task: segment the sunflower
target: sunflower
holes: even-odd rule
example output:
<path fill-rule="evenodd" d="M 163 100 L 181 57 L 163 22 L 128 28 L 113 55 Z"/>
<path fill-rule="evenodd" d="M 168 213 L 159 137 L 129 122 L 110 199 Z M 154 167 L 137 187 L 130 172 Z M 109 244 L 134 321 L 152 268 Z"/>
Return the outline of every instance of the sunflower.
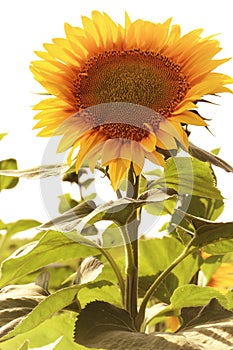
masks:
<path fill-rule="evenodd" d="M 207 285 L 209 286 L 217 289 L 223 293 L 227 293 L 228 291 L 233 289 L 233 263 L 222 263 L 216 271 L 215 271 Z"/>
<path fill-rule="evenodd" d="M 221 49 L 217 40 L 212 36 L 201 38 L 202 29 L 196 29 L 181 37 L 179 25 L 171 25 L 171 18 L 161 24 L 140 20 L 132 22 L 126 13 L 124 27 L 113 22 L 107 14 L 94 11 L 91 18 L 82 17 L 83 28 L 75 27 L 65 23 L 66 38 L 55 38 L 51 44 L 44 44 L 45 51 L 35 51 L 40 60 L 32 62 L 31 69 L 36 79 L 53 97 L 44 100 L 36 105 L 34 109 L 40 111 L 34 118 L 39 120 L 34 128 L 42 128 L 38 135 L 43 136 L 62 135 L 59 151 L 69 149 L 68 162 L 76 161 L 76 171 L 86 160 L 92 170 L 100 157 L 102 165 L 107 167 L 113 188 L 116 189 L 132 163 L 136 176 L 141 173 L 146 158 L 158 165 L 164 166 L 163 156 L 158 150 L 171 150 L 180 147 L 188 148 L 187 136 L 183 128 L 184 124 L 206 126 L 206 122 L 197 112 L 197 101 L 202 100 L 205 95 L 231 91 L 225 86 L 233 81 L 229 76 L 212 71 L 217 67 L 229 59 L 212 59 Z M 93 106 L 105 106 L 97 112 Z M 113 112 L 115 106 L 117 112 Z"/>

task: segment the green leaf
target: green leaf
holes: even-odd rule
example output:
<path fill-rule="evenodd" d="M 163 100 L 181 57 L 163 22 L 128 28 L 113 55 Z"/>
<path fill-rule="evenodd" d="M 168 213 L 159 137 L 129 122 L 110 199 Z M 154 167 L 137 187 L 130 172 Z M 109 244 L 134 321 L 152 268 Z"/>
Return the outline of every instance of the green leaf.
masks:
<path fill-rule="evenodd" d="M 40 225 L 41 223 L 35 220 L 25 219 L 23 220 L 19 220 L 15 222 L 8 224 L 7 225 L 7 236 L 11 236 L 15 234 L 16 233 L 20 232 L 36 227 Z"/>
<path fill-rule="evenodd" d="M 177 288 L 174 292 L 171 298 L 171 305 L 168 306 L 167 309 L 164 309 L 163 313 L 166 313 L 168 311 L 177 311 L 185 307 L 190 307 L 203 306 L 207 304 L 212 298 L 216 298 L 225 308 L 228 308 L 228 301 L 226 297 L 217 290 L 211 287 L 202 287 L 195 285 L 188 284 L 190 285 L 185 285 Z"/>
<path fill-rule="evenodd" d="M 148 213 L 154 215 L 154 216 L 158 216 L 170 214 L 170 215 L 172 214 L 177 203 L 177 199 L 175 196 L 167 199 L 163 202 L 154 203 L 145 205 L 144 208 Z"/>
<path fill-rule="evenodd" d="M 224 204 L 223 200 L 207 198 L 203 198 L 196 196 L 186 196 L 186 197 L 182 199 L 182 204 L 179 208 L 179 209 L 192 215 L 198 217 L 209 220 L 216 220 L 218 217 L 222 212 L 224 208 Z"/>
<path fill-rule="evenodd" d="M 160 332 L 151 334 L 145 334 L 141 332 L 137 332 L 134 327 L 133 322 L 128 312 L 105 302 L 97 301 L 89 304 L 83 309 L 78 317 L 76 324 L 74 336 L 76 342 L 90 348 L 122 350 L 122 349 L 133 350 L 162 350 L 166 349 L 173 350 L 187 349 L 185 350 L 210 349 L 229 349 L 225 346 L 233 343 L 233 322 L 231 318 L 226 321 L 225 320 L 216 324 L 207 324 L 189 329 L 189 330 L 176 334 L 164 333 Z M 227 341 L 224 336 L 226 328 L 228 336 Z"/>
<path fill-rule="evenodd" d="M 196 237 L 193 241 L 193 246 L 197 246 L 202 247 L 208 245 L 208 244 L 218 242 L 224 239 L 224 240 L 231 239 L 233 235 L 233 222 L 230 222 L 226 223 L 209 223 L 203 226 L 199 227 L 196 231 Z"/>
<path fill-rule="evenodd" d="M 78 297 L 80 302 L 82 306 L 82 308 L 91 301 L 98 300 L 103 300 L 103 301 L 111 303 L 117 306 L 121 306 L 121 302 L 120 293 L 118 286 L 114 285 L 107 285 L 99 286 L 98 282 L 88 285 L 79 291 Z"/>
<path fill-rule="evenodd" d="M 27 332 L 36 327 L 43 322 L 54 315 L 57 312 L 63 309 L 69 305 L 73 303 L 79 290 L 83 288 L 86 285 L 77 285 L 65 288 L 64 288 L 52 294 L 45 298 L 35 307 L 28 313 L 26 317 L 21 319 L 20 322 L 15 325 L 9 329 L 7 329 L 7 335 L 5 331 L 2 341 L 20 334 Z M 77 313 L 78 311 L 78 305 L 77 307 Z"/>
<path fill-rule="evenodd" d="M 10 172 L 15 171 L 17 170 L 9 170 L 12 169 L 17 169 L 17 163 L 15 159 L 9 158 L 11 159 L 8 159 L 0 161 L 0 187 L 0 191 L 4 189 L 10 189 L 16 186 L 18 182 L 18 179 L 13 176 L 15 175 L 9 176 L 5 176 L 1 175 L 3 173 L 8 171 Z"/>
<path fill-rule="evenodd" d="M 25 285 L 14 285 L 5 287 L 1 289 L 0 294 L 0 338 L 4 337 L 7 333 L 11 332 L 14 328 L 24 320 L 27 314 L 41 302 L 49 294 L 44 289 L 37 285 L 33 283 Z"/>
<path fill-rule="evenodd" d="M 76 200 L 73 199 L 69 193 L 65 193 L 67 194 L 60 195 L 59 198 L 60 200 L 59 207 L 58 209 L 61 214 L 73 208 L 79 204 Z"/>
<path fill-rule="evenodd" d="M 170 188 L 174 189 L 177 193 L 181 195 L 186 194 L 198 196 L 208 198 L 218 199 L 222 199 L 222 196 L 220 192 L 216 187 L 215 180 L 212 170 L 209 163 L 204 163 L 195 158 L 183 157 L 178 157 L 174 158 L 170 157 L 167 161 L 163 176 L 154 182 L 154 186 L 158 186 L 164 188 Z"/>
<path fill-rule="evenodd" d="M 220 147 L 218 148 L 212 149 L 210 153 L 215 155 L 216 157 L 218 155 L 221 149 Z"/>
<path fill-rule="evenodd" d="M 95 244 L 89 240 L 75 233 L 74 236 L 75 240 L 71 239 L 59 232 L 53 231 L 49 231 L 42 237 L 40 241 L 34 242 L 26 246 L 25 249 L 20 248 L 17 252 L 2 262 L 0 285 L 0 287 L 12 282 L 16 281 L 23 276 L 49 264 L 74 258 L 86 257 L 98 251 L 94 250 Z"/>
<path fill-rule="evenodd" d="M 123 246 L 124 242 L 123 241 L 122 235 L 118 226 L 114 223 L 113 223 L 107 227 L 102 234 L 103 246 L 111 248 L 112 247 Z"/>
<path fill-rule="evenodd" d="M 218 242 L 211 244 L 206 245 L 208 246 L 203 247 L 203 250 L 208 253 L 211 254 L 224 254 L 229 252 L 233 252 L 233 239 L 225 239 L 227 240 L 223 240 L 217 241 Z"/>
<path fill-rule="evenodd" d="M 30 342 L 30 349 L 39 348 L 57 341 L 58 338 L 62 337 L 62 340 L 55 346 L 54 350 L 85 350 L 87 349 L 77 344 L 73 340 L 73 330 L 76 313 L 64 312 L 63 313 L 59 313 L 27 332 L 16 336 L 11 339 L 5 341 L 0 343 L 1 350 L 9 350 L 18 349 L 27 338 Z"/>
<path fill-rule="evenodd" d="M 185 219 L 192 224 L 194 230 L 193 235 L 195 236 L 193 240 L 193 246 L 200 247 L 204 247 L 211 244 L 219 244 L 223 247 L 227 247 L 227 250 L 224 252 L 233 251 L 228 249 L 232 247 L 233 226 L 233 222 L 229 222 L 223 223 L 215 222 L 198 217 L 195 216 L 183 211 L 178 209 L 174 211 L 183 219 Z M 216 251 L 216 254 L 220 253 L 220 251 Z M 224 242 L 225 239 L 228 242 Z M 185 228 L 182 229 L 186 230 Z"/>
<path fill-rule="evenodd" d="M 184 307 L 181 311 L 181 316 L 183 320 L 182 326 L 179 330 L 184 330 L 197 326 L 201 325 L 207 322 L 214 321 L 218 321 L 223 319 L 232 318 L 233 318 L 233 314 L 231 311 L 224 309 L 215 297 L 208 302 L 208 304 L 203 307 L 185 308 Z"/>

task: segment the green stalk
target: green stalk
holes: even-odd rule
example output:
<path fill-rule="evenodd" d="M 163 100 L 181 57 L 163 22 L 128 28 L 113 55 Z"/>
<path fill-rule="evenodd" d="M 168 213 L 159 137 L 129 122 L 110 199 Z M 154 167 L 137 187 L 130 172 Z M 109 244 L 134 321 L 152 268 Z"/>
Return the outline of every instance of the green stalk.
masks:
<path fill-rule="evenodd" d="M 125 307 L 132 317 L 136 317 L 137 307 L 137 268 L 135 265 L 134 254 L 130 240 L 127 224 L 125 224 L 120 227 L 120 228 L 124 242 L 126 261 L 126 276 L 125 297 Z"/>
<path fill-rule="evenodd" d="M 130 314 L 133 319 L 135 319 L 137 315 L 138 288 L 138 225 L 137 210 L 135 210 L 130 217 L 128 222 L 120 227 L 124 241 L 125 245 L 126 261 L 126 276 L 125 299 L 125 305 L 126 309 Z M 132 198 L 136 199 L 138 196 L 139 180 L 139 176 L 135 176 L 134 170 L 132 164 L 128 172 L 127 186 L 126 195 L 128 198 Z"/>
<path fill-rule="evenodd" d="M 197 248 L 190 249 L 192 245 L 192 240 L 191 240 L 188 245 L 180 255 L 172 262 L 170 266 L 167 267 L 158 277 L 153 283 L 146 293 L 143 299 L 136 319 L 135 324 L 137 330 L 140 331 L 141 325 L 143 324 L 145 316 L 145 312 L 147 304 L 153 294 L 159 286 L 160 284 L 176 266 L 181 262 L 190 254 L 194 252 Z"/>

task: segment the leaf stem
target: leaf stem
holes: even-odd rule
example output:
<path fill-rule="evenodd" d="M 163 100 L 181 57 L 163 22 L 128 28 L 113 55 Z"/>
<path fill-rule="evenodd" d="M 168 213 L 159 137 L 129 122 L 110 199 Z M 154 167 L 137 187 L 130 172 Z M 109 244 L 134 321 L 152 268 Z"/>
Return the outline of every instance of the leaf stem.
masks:
<path fill-rule="evenodd" d="M 143 324 L 145 316 L 145 312 L 147 304 L 153 294 L 159 286 L 160 284 L 176 266 L 182 261 L 190 254 L 194 252 L 197 248 L 190 249 L 192 245 L 192 239 L 184 250 L 171 264 L 171 265 L 166 268 L 158 277 L 153 283 L 145 294 L 140 307 L 135 323 L 135 325 L 138 331 L 140 331 L 141 325 Z"/>
<path fill-rule="evenodd" d="M 123 277 L 119 268 L 112 256 L 107 250 L 98 245 L 97 246 L 97 247 L 102 254 L 104 255 L 111 266 L 115 274 L 118 281 L 119 286 L 122 298 L 122 305 L 124 305 L 124 303 L 125 283 Z"/>

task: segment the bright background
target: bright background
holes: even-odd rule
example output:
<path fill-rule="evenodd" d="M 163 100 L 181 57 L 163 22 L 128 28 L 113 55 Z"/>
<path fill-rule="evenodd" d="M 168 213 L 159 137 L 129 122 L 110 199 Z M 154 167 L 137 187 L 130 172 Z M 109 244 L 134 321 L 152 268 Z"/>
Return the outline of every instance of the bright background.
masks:
<path fill-rule="evenodd" d="M 0 7 L 1 59 L 0 70 L 1 102 L 0 122 L 0 133 L 9 132 L 9 135 L 0 142 L 0 159 L 17 158 L 19 169 L 25 169 L 35 166 L 40 165 L 49 139 L 36 138 L 36 131 L 31 131 L 34 124 L 33 117 L 36 113 L 30 108 L 42 98 L 35 94 L 44 90 L 35 82 L 29 69 L 30 61 L 36 59 L 33 50 L 41 50 L 43 42 L 50 42 L 53 37 L 64 37 L 63 24 L 67 22 L 74 26 L 81 26 L 81 15 L 90 16 L 93 9 L 107 12 L 115 21 L 124 24 L 124 10 L 128 12 L 132 20 L 139 18 L 156 22 L 162 22 L 173 16 L 173 22 L 181 25 L 183 34 L 197 28 L 204 28 L 204 36 L 221 33 L 217 36 L 223 49 L 219 57 L 233 57 L 232 34 L 233 30 L 232 13 L 232 1 L 200 0 L 191 1 L 171 0 L 156 1 L 148 0 L 139 1 L 89 0 L 42 0 L 38 1 L 30 0 L 2 0 Z M 232 124 L 232 115 L 233 95 L 224 93 L 221 98 L 214 99 L 218 106 L 207 104 L 202 106 L 201 112 L 204 117 L 211 118 L 210 126 L 213 136 L 205 128 L 194 127 L 190 141 L 209 151 L 215 148 L 221 147 L 220 157 L 229 163 L 233 163 L 232 151 L 233 147 Z M 39 180 L 27 180 L 21 179 L 17 187 L 11 190 L 5 190 L 0 193 L 0 218 L 7 223 L 22 218 L 32 218 L 43 222 L 50 219 L 42 200 Z M 219 187 L 226 200 L 226 207 L 221 219 L 225 221 L 232 221 L 233 198 L 232 175 L 217 169 Z M 233 60 L 218 68 L 218 71 L 233 76 Z M 111 195 L 111 191 L 109 187 L 105 192 L 105 199 Z M 98 184 L 97 190 L 101 189 Z"/>

